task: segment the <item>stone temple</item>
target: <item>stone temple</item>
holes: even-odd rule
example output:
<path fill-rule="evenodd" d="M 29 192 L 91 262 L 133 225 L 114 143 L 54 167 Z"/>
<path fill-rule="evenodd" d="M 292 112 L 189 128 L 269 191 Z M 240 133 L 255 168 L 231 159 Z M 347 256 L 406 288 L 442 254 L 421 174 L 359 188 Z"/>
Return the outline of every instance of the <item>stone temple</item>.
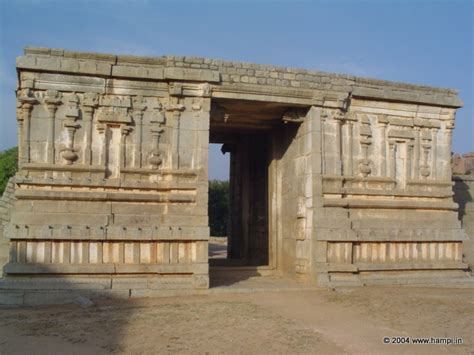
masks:
<path fill-rule="evenodd" d="M 466 275 L 469 266 L 463 259 L 463 241 L 466 237 L 457 213 L 458 206 L 453 200 L 450 158 L 455 112 L 463 104 L 453 90 L 303 70 L 193 57 L 142 57 L 88 53 L 42 48 L 25 48 L 25 54 L 17 59 L 18 82 L 17 101 L 19 171 L 11 182 L 12 197 L 4 221 L 1 255 L 6 255 L 1 287 L 13 297 L 25 297 L 25 291 L 67 287 L 107 293 L 124 289 L 130 294 L 143 290 L 207 289 L 209 285 L 208 228 L 208 144 L 221 142 L 224 151 L 230 154 L 231 214 L 228 253 L 242 265 L 257 267 L 324 286 L 334 283 L 368 284 L 383 280 L 395 283 L 411 279 L 443 279 Z"/>

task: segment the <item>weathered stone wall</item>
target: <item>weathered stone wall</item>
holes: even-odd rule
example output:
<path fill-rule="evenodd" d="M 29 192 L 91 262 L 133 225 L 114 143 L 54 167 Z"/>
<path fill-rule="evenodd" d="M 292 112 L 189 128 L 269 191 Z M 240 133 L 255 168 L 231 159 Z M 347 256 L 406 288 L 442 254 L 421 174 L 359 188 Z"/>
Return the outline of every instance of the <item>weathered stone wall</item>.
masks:
<path fill-rule="evenodd" d="M 433 275 L 465 270 L 468 266 L 462 262 L 462 243 L 464 236 L 452 198 L 450 161 L 452 133 L 456 108 L 462 106 L 456 91 L 295 69 L 197 58 L 167 56 L 156 58 L 108 55 L 29 47 L 17 61 L 19 84 L 17 93 L 20 170 L 16 177 L 16 199 L 5 234 L 10 241 L 10 261 L 4 269 L 9 279 L 40 274 L 94 276 L 94 282 L 121 289 L 208 287 L 208 256 L 207 183 L 209 134 L 212 103 L 221 101 L 250 102 L 254 105 L 270 103 L 283 109 L 268 131 L 271 144 L 268 174 L 269 263 L 277 270 L 324 284 L 338 280 L 365 281 L 400 271 L 404 276 L 414 272 Z M 224 112 L 221 127 L 226 124 Z"/>
<path fill-rule="evenodd" d="M 71 63 L 82 65 L 79 59 L 64 59 L 54 63 L 55 71 L 65 70 L 68 74 L 52 73 L 49 66 L 43 67 L 41 62 L 49 59 L 37 54 L 19 58 L 18 118 L 20 170 L 16 177 L 16 201 L 5 233 L 11 241 L 10 262 L 3 268 L 8 276 L 46 274 L 94 275 L 111 280 L 112 288 L 127 288 L 131 285 L 152 288 L 208 287 L 207 241 L 209 233 L 207 211 L 207 166 L 210 99 L 201 84 L 190 83 L 187 88 L 194 91 L 185 95 L 182 83 L 123 80 L 119 82 L 104 78 L 102 69 L 110 65 L 108 60 L 85 62 L 84 67 L 88 75 L 74 69 Z M 137 280 L 136 274 L 154 276 Z"/>
<path fill-rule="evenodd" d="M 346 227 L 342 218 L 322 232 L 322 238 L 328 241 L 327 258 L 330 269 L 334 263 L 334 271 L 342 271 L 347 263 L 347 272 L 355 266 L 361 277 L 374 271 L 387 271 L 413 269 L 448 269 L 462 267 L 462 249 L 463 234 L 456 213 L 456 206 L 452 200 L 450 156 L 451 140 L 455 109 L 409 103 L 384 102 L 353 95 L 345 116 L 336 111 L 328 111 L 322 123 L 323 151 L 323 186 L 324 206 L 333 210 L 342 209 L 347 211 Z"/>
<path fill-rule="evenodd" d="M 459 175 L 453 177 L 454 185 L 454 200 L 459 206 L 458 216 L 460 221 L 462 222 L 462 226 L 467 235 L 467 239 L 464 243 L 464 259 L 471 267 L 471 271 L 474 266 L 474 176 L 468 175 L 459 176 Z"/>
<path fill-rule="evenodd" d="M 313 154 L 319 152 L 318 141 L 313 140 L 316 123 L 314 118 L 316 109 L 311 109 L 307 113 L 303 122 L 299 125 L 287 124 L 274 133 L 272 144 L 273 149 L 272 160 L 270 167 L 270 200 L 273 207 L 272 211 L 270 228 L 276 235 L 276 244 L 280 246 L 276 251 L 278 264 L 282 272 L 307 280 L 311 274 L 312 258 L 312 245 L 313 241 L 312 234 L 313 206 L 313 167 L 318 167 L 313 161 Z"/>
<path fill-rule="evenodd" d="M 0 269 L 8 262 L 9 258 L 9 244 L 10 242 L 4 232 L 4 227 L 10 220 L 10 215 L 13 205 L 16 200 L 14 193 L 15 193 L 15 187 L 14 178 L 10 178 L 2 195 L 0 199 Z"/>

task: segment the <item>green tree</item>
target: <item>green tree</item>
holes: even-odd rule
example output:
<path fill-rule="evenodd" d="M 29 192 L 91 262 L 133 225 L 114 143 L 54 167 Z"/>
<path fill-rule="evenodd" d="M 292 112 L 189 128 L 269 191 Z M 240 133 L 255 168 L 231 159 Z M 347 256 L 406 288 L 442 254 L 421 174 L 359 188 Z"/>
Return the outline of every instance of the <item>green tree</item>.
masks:
<path fill-rule="evenodd" d="M 209 183 L 209 195 L 208 206 L 209 220 L 210 232 L 212 236 L 227 236 L 227 226 L 229 215 L 229 181 L 210 180 Z"/>
<path fill-rule="evenodd" d="M 0 152 L 0 196 L 2 195 L 6 187 L 9 178 L 13 176 L 16 172 L 18 167 L 18 148 L 14 147 L 4 151 Z"/>

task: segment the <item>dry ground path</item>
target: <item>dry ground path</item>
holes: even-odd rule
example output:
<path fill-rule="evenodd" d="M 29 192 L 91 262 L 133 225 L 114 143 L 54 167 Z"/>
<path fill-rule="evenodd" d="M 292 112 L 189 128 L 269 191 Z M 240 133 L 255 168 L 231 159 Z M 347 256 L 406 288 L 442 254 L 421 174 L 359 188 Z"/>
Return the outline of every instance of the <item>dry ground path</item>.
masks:
<path fill-rule="evenodd" d="M 326 354 L 338 353 L 361 354 L 405 353 L 414 354 L 468 354 L 474 351 L 474 326 L 473 321 L 474 297 L 473 288 L 370 287 L 352 289 L 283 291 L 278 288 L 261 292 L 217 292 L 202 296 L 101 301 L 88 308 L 82 308 L 78 305 L 44 306 L 32 308 L 0 308 L 0 354 L 84 354 L 117 353 L 139 354 L 162 353 L 197 353 L 286 354 L 303 353 Z M 383 336 L 424 337 L 460 337 L 465 342 L 461 345 L 383 345 Z"/>

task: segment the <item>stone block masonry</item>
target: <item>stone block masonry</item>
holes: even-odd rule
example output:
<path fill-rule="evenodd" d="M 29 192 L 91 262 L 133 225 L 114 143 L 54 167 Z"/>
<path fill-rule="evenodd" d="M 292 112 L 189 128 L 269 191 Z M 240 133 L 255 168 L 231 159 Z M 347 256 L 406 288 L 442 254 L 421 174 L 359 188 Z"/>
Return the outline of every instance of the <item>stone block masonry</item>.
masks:
<path fill-rule="evenodd" d="M 16 200 L 15 195 L 15 186 L 14 179 L 10 178 L 7 184 L 2 196 L 0 198 L 0 265 L 4 265 L 8 262 L 9 258 L 9 240 L 5 234 L 4 227 L 9 223 L 10 219 L 10 214 L 13 206 Z"/>
<path fill-rule="evenodd" d="M 233 158 L 233 210 L 240 214 L 233 222 L 234 240 L 246 261 L 263 260 L 275 271 L 323 285 L 343 281 L 359 283 L 397 274 L 401 278 L 464 275 L 469 266 L 462 260 L 464 233 L 457 218 L 457 204 L 453 203 L 450 161 L 452 133 L 456 109 L 462 105 L 455 90 L 430 87 L 273 66 L 190 57 L 139 57 L 78 52 L 45 48 L 25 48 L 25 55 L 18 58 L 17 120 L 20 170 L 14 178 L 15 192 L 4 223 L 4 237 L 9 241 L 0 247 L 9 257 L 0 287 L 14 292 L 18 288 L 48 288 L 66 274 L 70 287 L 136 289 L 208 289 L 208 146 L 210 141 L 224 143 Z"/>

